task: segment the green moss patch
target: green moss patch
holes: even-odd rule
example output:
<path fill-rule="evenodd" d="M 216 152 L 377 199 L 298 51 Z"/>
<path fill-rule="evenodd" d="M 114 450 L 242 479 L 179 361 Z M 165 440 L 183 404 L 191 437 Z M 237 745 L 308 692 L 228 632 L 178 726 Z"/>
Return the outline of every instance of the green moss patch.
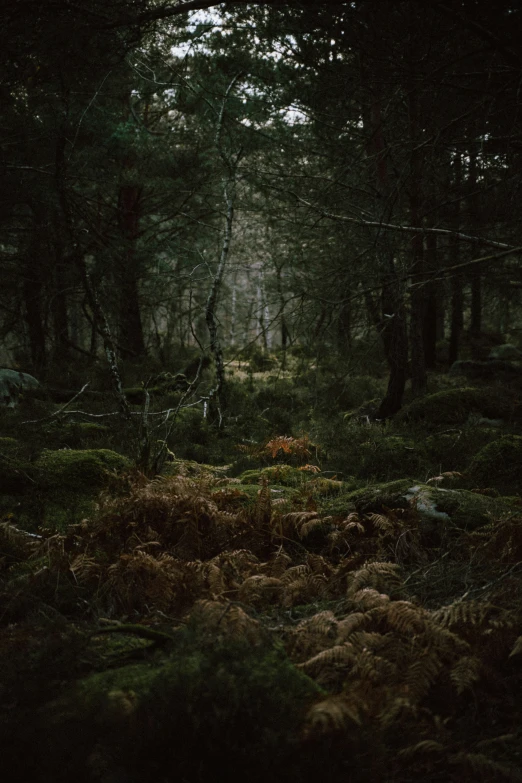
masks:
<path fill-rule="evenodd" d="M 111 474 L 128 469 L 131 464 L 127 458 L 113 451 L 106 449 L 78 450 L 44 451 L 35 464 L 36 473 L 39 485 L 46 490 L 62 489 L 68 492 L 80 493 L 87 492 L 100 488 L 106 484 Z"/>
<path fill-rule="evenodd" d="M 486 496 L 464 489 L 448 489 L 426 485 L 415 485 L 407 491 L 406 496 L 414 502 L 425 527 L 437 528 L 444 524 L 452 528 L 472 530 L 513 514 L 517 508 L 512 499 Z"/>
<path fill-rule="evenodd" d="M 481 388 L 465 387 L 463 388 L 445 390 L 416 399 L 408 405 L 395 417 L 395 421 L 406 421 L 414 423 L 422 423 L 428 427 L 451 424 L 457 425 L 464 424 L 472 412 L 493 419 L 508 418 L 512 415 L 514 407 L 513 399 L 509 393 L 499 388 Z"/>
<path fill-rule="evenodd" d="M 362 478 L 375 478 L 380 477 L 388 480 L 397 479 L 405 474 L 421 476 L 425 474 L 428 469 L 428 463 L 425 456 L 414 440 L 396 435 L 389 435 L 382 433 L 380 437 L 370 439 L 357 445 L 357 456 L 359 460 L 355 473 Z"/>
<path fill-rule="evenodd" d="M 289 465 L 276 465 L 263 468 L 244 471 L 239 477 L 241 484 L 257 484 L 264 478 L 271 484 L 279 484 L 285 486 L 298 486 L 303 484 L 311 475 Z"/>
<path fill-rule="evenodd" d="M 218 770 L 232 780 L 285 780 L 291 770 L 304 775 L 306 762 L 296 759 L 295 752 L 306 710 L 323 692 L 314 682 L 294 667 L 280 647 L 236 641 L 214 639 L 190 629 L 176 634 L 170 654 L 149 662 L 120 667 L 85 678 L 67 695 L 52 703 L 44 710 L 26 717 L 25 729 L 14 732 L 6 763 L 10 770 L 13 763 L 21 779 L 43 779 L 42 770 L 50 779 L 75 780 L 79 770 L 87 770 L 89 780 L 99 779 L 102 771 L 104 780 L 213 780 Z"/>
<path fill-rule="evenodd" d="M 517 493 L 521 491 L 522 485 L 522 436 L 508 435 L 500 438 L 488 444 L 477 453 L 470 464 L 469 473 L 472 481 L 482 487 L 494 487 L 504 493 Z"/>

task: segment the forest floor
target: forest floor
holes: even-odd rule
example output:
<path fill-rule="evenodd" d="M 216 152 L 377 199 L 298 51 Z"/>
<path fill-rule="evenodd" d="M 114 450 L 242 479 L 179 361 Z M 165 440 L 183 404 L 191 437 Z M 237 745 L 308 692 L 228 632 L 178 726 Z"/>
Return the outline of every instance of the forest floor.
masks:
<path fill-rule="evenodd" d="M 430 375 L 428 396 L 406 402 L 392 422 L 373 422 L 369 413 L 385 387 L 385 379 L 299 359 L 283 371 L 277 359 L 256 358 L 228 368 L 228 414 L 221 432 L 203 417 L 201 406 L 183 407 L 166 435 L 169 456 L 159 476 L 148 475 L 133 464 L 134 437 L 111 412 L 107 394 L 81 399 L 66 409 L 48 399 L 27 398 L 3 415 L 0 431 L 0 737 L 3 767 L 11 780 L 131 783 L 147 780 L 193 782 L 217 779 L 261 781 L 405 781 L 522 780 L 522 384 L 452 378 L 441 372 Z M 156 385 L 149 414 L 177 405 L 180 374 L 165 376 Z M 143 429 L 143 388 L 128 385 L 128 397 Z"/>

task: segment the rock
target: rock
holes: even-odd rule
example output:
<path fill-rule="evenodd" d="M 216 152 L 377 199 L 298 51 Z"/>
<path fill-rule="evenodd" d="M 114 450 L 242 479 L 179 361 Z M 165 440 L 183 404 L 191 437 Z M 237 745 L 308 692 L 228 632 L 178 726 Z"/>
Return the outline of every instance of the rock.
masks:
<path fill-rule="evenodd" d="M 0 406 L 15 407 L 21 394 L 25 391 L 41 389 L 39 381 L 31 375 L 10 369 L 0 369 Z"/>
<path fill-rule="evenodd" d="M 451 389 L 418 398 L 402 409 L 396 417 L 396 421 L 421 422 L 428 427 L 443 424 L 461 425 L 466 422 L 470 414 L 478 414 L 489 419 L 509 418 L 513 414 L 515 399 L 512 393 L 497 387 L 483 388 L 464 387 L 459 389 Z"/>
<path fill-rule="evenodd" d="M 259 484 L 260 480 L 264 478 L 271 484 L 276 484 L 284 486 L 300 486 L 310 477 L 302 471 L 290 465 L 283 464 L 263 468 L 244 471 L 239 477 L 240 483 L 246 485 Z"/>
<path fill-rule="evenodd" d="M 336 508 L 328 507 L 327 513 L 336 516 L 346 515 L 355 509 L 359 514 L 386 513 L 386 509 L 403 508 L 414 505 L 419 515 L 421 533 L 427 536 L 430 541 L 438 541 L 445 532 L 453 530 L 472 530 L 490 523 L 494 519 L 500 519 L 518 510 L 517 499 L 486 496 L 465 489 L 447 489 L 414 482 L 407 478 L 401 480 L 372 485 L 342 495 L 336 502 Z"/>
<path fill-rule="evenodd" d="M 515 346 L 509 343 L 494 347 L 490 352 L 488 359 L 496 359 L 506 361 L 522 361 L 522 352 Z"/>
<path fill-rule="evenodd" d="M 506 435 L 484 446 L 475 456 L 472 460 L 468 472 L 473 482 L 482 487 L 494 487 L 500 491 L 509 493 L 520 492 L 522 485 L 522 436 L 512 435 Z"/>
<path fill-rule="evenodd" d="M 489 523 L 494 520 L 513 513 L 513 505 L 508 499 L 498 498 L 483 495 L 463 489 L 448 489 L 418 484 L 411 486 L 404 495 L 410 502 L 414 502 L 420 517 L 423 531 L 428 533 L 440 531 L 442 526 L 466 530 L 473 530 Z"/>
<path fill-rule="evenodd" d="M 408 504 L 406 493 L 409 487 L 415 483 L 410 477 L 398 480 L 375 484 L 361 488 L 345 494 L 339 499 L 343 504 L 342 513 L 347 515 L 351 511 L 356 510 L 359 514 L 378 512 L 382 511 L 383 507 L 394 508 L 407 508 Z"/>
<path fill-rule="evenodd" d="M 113 451 L 106 449 L 91 449 L 83 450 L 63 449 L 55 451 L 48 450 L 43 452 L 35 464 L 36 477 L 39 485 L 44 489 L 53 491 L 58 490 L 63 494 L 74 493 L 88 493 L 95 489 L 100 488 L 107 483 L 113 473 L 130 469 L 131 463 L 127 458 Z"/>

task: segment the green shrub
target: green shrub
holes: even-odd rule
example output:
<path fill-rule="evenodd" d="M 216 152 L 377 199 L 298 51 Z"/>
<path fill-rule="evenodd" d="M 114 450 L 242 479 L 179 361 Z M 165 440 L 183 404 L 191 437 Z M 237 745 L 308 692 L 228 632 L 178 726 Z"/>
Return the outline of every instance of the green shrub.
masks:
<path fill-rule="evenodd" d="M 343 478 L 351 476 L 362 479 L 392 480 L 408 474 L 423 479 L 431 470 L 422 442 L 395 432 L 389 425 L 384 426 L 380 423 L 369 424 L 353 420 L 347 420 L 343 415 L 333 416 L 314 420 L 310 435 L 319 445 L 326 456 L 322 463 L 323 469 L 335 470 Z"/>
<path fill-rule="evenodd" d="M 20 779 L 65 781 L 99 779 L 102 772 L 104 780 L 123 780 L 134 783 L 150 780 L 179 781 L 215 781 L 217 774 L 227 780 L 276 781 L 288 780 L 292 772 L 305 774 L 305 765 L 295 753 L 306 709 L 322 692 L 315 683 L 293 666 L 280 648 L 240 641 L 221 640 L 191 628 L 178 632 L 169 656 L 154 662 L 130 665 L 93 675 L 81 681 L 72 692 L 47 708 L 28 715 L 22 731 L 14 732 L 7 754 L 3 759 L 4 767 L 16 770 Z"/>

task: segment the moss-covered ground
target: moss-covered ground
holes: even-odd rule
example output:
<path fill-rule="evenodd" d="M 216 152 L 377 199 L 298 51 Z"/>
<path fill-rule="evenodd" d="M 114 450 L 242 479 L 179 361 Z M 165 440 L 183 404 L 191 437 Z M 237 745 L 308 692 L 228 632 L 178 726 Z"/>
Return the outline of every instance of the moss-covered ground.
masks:
<path fill-rule="evenodd" d="M 0 432 L 0 738 L 3 768 L 9 780 L 102 783 L 250 781 L 407 781 L 522 780 L 522 425 L 516 388 L 432 375 L 428 395 L 414 400 L 407 396 L 401 413 L 386 423 L 371 419 L 386 382 L 380 375 L 354 375 L 351 367 L 296 353 L 285 358 L 253 354 L 227 364 L 228 396 L 221 429 L 212 408 L 205 418 L 203 402 L 212 384 L 211 368 L 205 367 L 197 390 L 188 388 L 192 375 L 181 366 L 140 386 L 137 368 L 127 368 L 125 380 L 133 421 L 126 424 L 117 413 L 102 369 L 92 378 L 96 394 L 68 406 L 45 399 L 22 399 L 18 408 L 3 412 Z"/>

